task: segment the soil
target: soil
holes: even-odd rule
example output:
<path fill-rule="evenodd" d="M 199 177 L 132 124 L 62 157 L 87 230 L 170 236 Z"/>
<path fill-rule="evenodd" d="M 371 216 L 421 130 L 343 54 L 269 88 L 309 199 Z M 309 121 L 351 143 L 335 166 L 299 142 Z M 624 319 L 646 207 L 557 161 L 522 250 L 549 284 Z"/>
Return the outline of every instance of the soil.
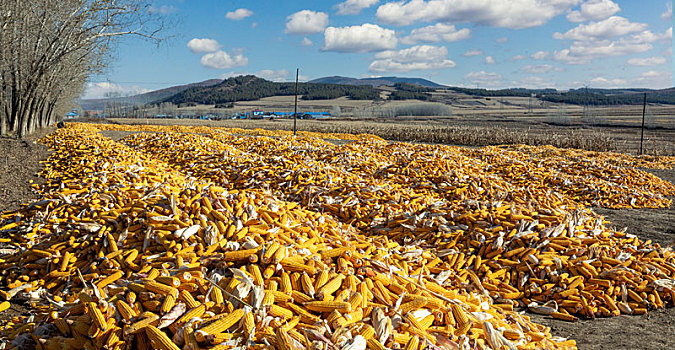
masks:
<path fill-rule="evenodd" d="M 553 335 L 575 339 L 580 349 L 614 350 L 633 349 L 658 350 L 665 349 L 675 349 L 675 307 L 663 310 L 652 311 L 643 316 L 623 316 L 591 320 L 583 320 L 571 323 L 533 314 L 528 313 L 532 320 L 541 324 L 551 327 Z M 593 208 L 597 213 L 603 215 L 615 227 L 619 229 L 627 228 L 627 232 L 635 234 L 642 239 L 650 239 L 664 246 L 675 244 L 675 203 L 669 209 L 619 209 Z M 675 184 L 675 170 L 663 170 L 643 169 L 665 180 Z"/>
<path fill-rule="evenodd" d="M 675 307 L 665 310 L 653 311 L 644 316 L 623 316 L 605 319 L 583 320 L 574 323 L 561 321 L 538 315 L 527 313 L 534 321 L 551 327 L 553 335 L 575 339 L 580 349 L 618 350 L 623 349 L 675 349 Z M 54 130 L 50 129 L 22 140 L 0 138 L 0 204 L 0 211 L 17 209 L 21 204 L 37 198 L 28 181 L 32 179 L 34 183 L 42 181 L 35 175 L 42 167 L 41 160 L 45 160 L 50 155 L 46 147 L 35 142 L 41 136 Z M 627 231 L 636 234 L 645 239 L 650 239 L 663 245 L 675 243 L 675 204 L 669 209 L 651 209 L 615 210 L 600 208 L 594 210 L 603 215 L 617 228 L 628 227 Z M 7 319 L 14 315 L 25 314 L 30 311 L 21 305 L 13 304 L 12 309 L 3 313 L 0 319 Z M 675 183 L 675 170 L 647 170 L 663 179 Z M 102 131 L 103 136 L 118 140 L 134 132 Z"/>
<path fill-rule="evenodd" d="M 0 213 L 19 209 L 22 203 L 27 203 L 39 197 L 31 187 L 32 183 L 41 184 L 46 181 L 37 175 L 43 168 L 41 161 L 46 160 L 51 153 L 46 146 L 36 141 L 54 130 L 53 127 L 38 131 L 23 139 L 0 137 Z M 20 315 L 28 315 L 30 310 L 24 302 L 13 302 L 10 308 L 0 315 L 0 320 L 7 320 Z"/>
<path fill-rule="evenodd" d="M 25 203 L 37 198 L 37 194 L 32 190 L 30 180 L 34 183 L 43 183 L 44 180 L 36 175 L 43 167 L 40 161 L 45 159 L 50 155 L 47 147 L 37 142 L 39 138 L 53 131 L 53 127 L 37 132 L 22 140 L 2 137 L 0 139 L 0 212 L 19 209 L 21 203 Z"/>

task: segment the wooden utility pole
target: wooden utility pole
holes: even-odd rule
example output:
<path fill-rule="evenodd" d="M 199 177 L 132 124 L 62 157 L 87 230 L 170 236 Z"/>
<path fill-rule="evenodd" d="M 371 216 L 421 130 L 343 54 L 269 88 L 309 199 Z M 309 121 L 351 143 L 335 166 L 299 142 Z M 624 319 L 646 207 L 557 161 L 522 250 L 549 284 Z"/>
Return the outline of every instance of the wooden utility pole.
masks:
<path fill-rule="evenodd" d="M 642 120 L 641 131 L 640 150 L 640 155 L 644 154 L 643 153 L 643 149 L 644 131 L 645 124 L 646 104 L 646 98 L 647 94 L 646 92 L 644 93 L 643 106 Z"/>
<path fill-rule="evenodd" d="M 296 135 L 297 117 L 297 113 L 298 93 L 298 84 L 299 72 L 299 68 L 296 68 L 296 73 L 295 92 L 295 101 L 294 114 L 293 133 L 294 137 Z"/>

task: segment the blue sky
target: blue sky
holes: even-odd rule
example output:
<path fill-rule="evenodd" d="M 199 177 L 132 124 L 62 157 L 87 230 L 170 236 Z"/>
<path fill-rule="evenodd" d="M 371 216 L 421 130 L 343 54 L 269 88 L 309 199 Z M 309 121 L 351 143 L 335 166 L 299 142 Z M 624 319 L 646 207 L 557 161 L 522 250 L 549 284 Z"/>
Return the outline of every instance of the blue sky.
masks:
<path fill-rule="evenodd" d="M 299 66 L 301 80 L 337 75 L 354 77 L 391 76 L 423 77 L 446 85 L 487 88 L 522 87 L 530 88 L 627 87 L 665 88 L 673 86 L 672 31 L 672 2 L 664 0 L 407 0 L 401 1 L 369 0 L 319 1 L 254 0 L 242 1 L 203 0 L 157 0 L 150 10 L 166 15 L 177 24 L 166 33 L 173 36 L 159 46 L 139 39 L 127 39 L 115 49 L 113 62 L 105 74 L 92 77 L 84 97 L 101 97 L 108 93 L 131 94 L 181 84 L 245 74 L 254 74 L 275 81 L 294 81 L 295 68 Z"/>

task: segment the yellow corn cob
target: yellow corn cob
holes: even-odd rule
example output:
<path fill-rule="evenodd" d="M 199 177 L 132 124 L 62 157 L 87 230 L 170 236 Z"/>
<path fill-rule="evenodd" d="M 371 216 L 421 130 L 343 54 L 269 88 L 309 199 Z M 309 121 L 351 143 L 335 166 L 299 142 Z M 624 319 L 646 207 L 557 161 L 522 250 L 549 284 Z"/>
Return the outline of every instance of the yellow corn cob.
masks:
<path fill-rule="evenodd" d="M 237 309 L 230 313 L 226 316 L 221 318 L 210 324 L 197 330 L 195 333 L 198 341 L 204 341 L 204 336 L 210 334 L 214 334 L 223 332 L 238 322 L 243 317 L 244 313 L 244 309 Z"/>
<path fill-rule="evenodd" d="M 312 311 L 325 313 L 326 312 L 338 311 L 341 312 L 351 312 L 351 304 L 347 302 L 325 301 L 312 301 L 304 304 L 305 308 Z"/>
<path fill-rule="evenodd" d="M 94 324 L 102 331 L 106 331 L 107 329 L 107 324 L 103 315 L 97 304 L 92 302 L 88 302 L 87 305 L 88 314 L 91 318 L 92 319 Z"/>
<path fill-rule="evenodd" d="M 155 327 L 156 326 L 149 325 L 145 327 L 145 333 L 148 338 L 155 349 L 168 350 L 181 350 L 165 333 Z"/>

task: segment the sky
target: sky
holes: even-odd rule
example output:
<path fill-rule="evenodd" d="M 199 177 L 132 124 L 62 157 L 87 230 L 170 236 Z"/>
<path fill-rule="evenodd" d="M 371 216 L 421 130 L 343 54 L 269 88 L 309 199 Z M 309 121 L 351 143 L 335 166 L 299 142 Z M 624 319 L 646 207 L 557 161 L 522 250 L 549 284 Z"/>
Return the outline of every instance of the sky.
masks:
<path fill-rule="evenodd" d="M 91 78 L 84 94 L 85 98 L 135 94 L 177 85 L 250 73 L 272 81 L 295 81 L 296 68 L 300 69 L 300 81 L 336 75 L 358 78 L 385 76 L 420 77 L 445 85 L 493 89 L 513 87 L 570 89 L 583 87 L 600 88 L 631 87 L 663 88 L 675 86 L 673 75 L 672 1 L 660 0 L 361 0 L 332 1 L 312 0 L 156 0 L 149 11 L 164 15 L 175 24 L 163 34 L 170 37 L 159 45 L 140 39 L 125 39 L 114 49 L 112 62 L 105 73 Z"/>

